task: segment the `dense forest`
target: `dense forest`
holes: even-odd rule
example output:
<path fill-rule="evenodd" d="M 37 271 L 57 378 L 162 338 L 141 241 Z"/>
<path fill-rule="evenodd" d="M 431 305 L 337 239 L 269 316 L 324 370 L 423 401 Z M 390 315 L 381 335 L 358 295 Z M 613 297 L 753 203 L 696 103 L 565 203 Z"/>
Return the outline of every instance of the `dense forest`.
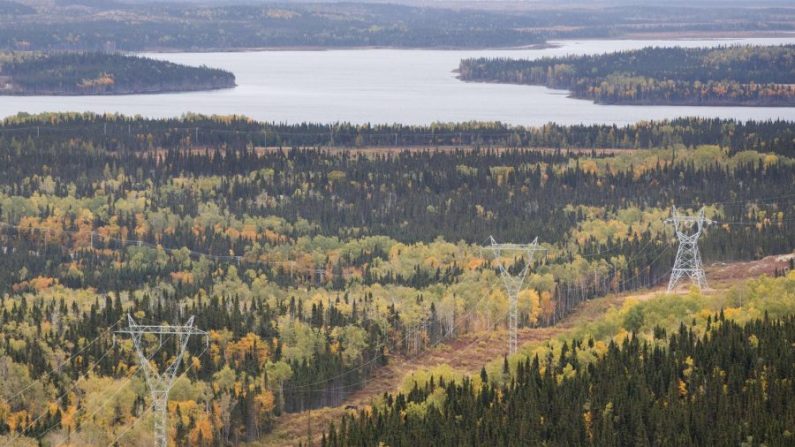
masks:
<path fill-rule="evenodd" d="M 387 397 L 384 407 L 356 417 L 346 417 L 337 431 L 333 429 L 320 445 L 328 447 L 388 445 L 392 446 L 565 445 L 621 446 L 750 445 L 784 446 L 793 444 L 795 412 L 792 382 L 795 376 L 792 345 L 795 341 L 795 320 L 791 316 L 778 320 L 755 320 L 742 326 L 725 318 L 722 312 L 709 317 L 705 334 L 683 324 L 670 336 L 658 326 L 651 341 L 632 336 L 610 342 L 596 361 L 584 361 L 596 352 L 594 339 L 576 340 L 564 345 L 558 355 L 541 359 L 537 356 L 522 361 L 508 383 L 496 386 L 484 369 L 477 381 L 465 379 L 457 383 L 438 378 L 413 387 L 409 392 Z"/>
<path fill-rule="evenodd" d="M 539 85 L 571 91 L 574 97 L 592 99 L 597 103 L 612 104 L 734 105 L 767 106 L 795 106 L 795 45 L 758 47 L 737 46 L 714 49 L 702 48 L 665 48 L 651 47 L 637 50 L 597 55 L 545 58 L 534 60 L 520 60 L 503 58 L 462 59 L 459 68 L 460 78 L 467 81 L 498 82 Z"/>
<path fill-rule="evenodd" d="M 779 33 L 793 30 L 795 11 L 787 7 L 730 5 L 693 5 L 683 6 L 623 5 L 595 9 L 589 6 L 534 5 L 530 8 L 515 2 L 510 9 L 491 8 L 487 5 L 456 7 L 447 4 L 412 6 L 382 3 L 317 2 L 215 4 L 170 2 L 125 2 L 70 0 L 43 3 L 30 0 L 0 1 L 0 49 L 17 50 L 116 50 L 131 51 L 154 50 L 210 51 L 276 47 L 283 48 L 384 47 L 407 48 L 466 48 L 511 47 L 538 44 L 550 39 L 581 38 L 601 38 L 642 34 L 651 35 L 693 33 Z"/>
<path fill-rule="evenodd" d="M 502 241 L 527 242 L 538 235 L 548 254 L 534 261 L 527 288 L 519 297 L 522 327 L 553 325 L 583 300 L 664 282 L 673 261 L 675 241 L 664 222 L 673 204 L 688 211 L 704 207 L 716 222 L 703 237 L 702 252 L 707 263 L 786 253 L 795 248 L 795 199 L 782 185 L 795 184 L 792 123 L 683 120 L 627 126 L 509 128 L 491 122 L 425 127 L 267 124 L 234 117 L 189 117 L 159 120 L 85 114 L 48 114 L 8 118 L 0 130 L 0 382 L 0 439 L 75 445 L 136 445 L 151 442 L 151 405 L 130 340 L 111 333 L 125 326 L 127 313 L 144 322 L 180 322 L 195 314 L 197 326 L 210 332 L 208 350 L 200 336 L 190 342 L 185 369 L 171 394 L 170 435 L 180 445 L 229 445 L 255 440 L 270 429 L 277 414 L 339 403 L 362 385 L 375 369 L 462 334 L 504 327 L 508 303 L 494 263 L 481 250 L 490 234 Z M 166 340 L 159 349 L 146 353 L 161 366 L 175 356 L 175 340 Z M 624 142 L 630 151 L 573 150 L 595 141 Z M 325 145 L 357 146 L 380 142 L 390 149 L 346 150 Z M 501 259 L 517 268 L 526 259 Z M 554 149 L 529 150 L 531 144 Z M 454 146 L 433 151 L 438 143 Z"/>
<path fill-rule="evenodd" d="M 437 123 L 423 126 L 334 123 L 328 124 L 308 123 L 290 124 L 257 122 L 243 116 L 212 116 L 192 115 L 170 119 L 150 119 L 108 115 L 65 113 L 33 115 L 22 113 L 4 120 L 0 125 L 0 135 L 21 140 L 35 137 L 37 141 L 53 143 L 76 136 L 94 145 L 102 145 L 111 150 L 126 149 L 136 151 L 195 146 L 240 149 L 255 147 L 282 148 L 322 147 L 335 148 L 382 148 L 386 149 L 443 147 L 575 149 L 642 149 L 688 147 L 717 144 L 733 155 L 750 149 L 795 157 L 795 128 L 786 121 L 745 121 L 710 118 L 683 118 L 659 121 L 644 121 L 620 127 L 615 125 L 577 125 L 565 126 L 553 123 L 537 127 L 513 126 L 495 122 Z"/>
<path fill-rule="evenodd" d="M 0 95 L 106 95 L 175 92 L 230 88 L 235 86 L 235 76 L 227 71 L 205 67 L 192 67 L 143 57 L 100 53 L 10 53 L 0 55 Z"/>

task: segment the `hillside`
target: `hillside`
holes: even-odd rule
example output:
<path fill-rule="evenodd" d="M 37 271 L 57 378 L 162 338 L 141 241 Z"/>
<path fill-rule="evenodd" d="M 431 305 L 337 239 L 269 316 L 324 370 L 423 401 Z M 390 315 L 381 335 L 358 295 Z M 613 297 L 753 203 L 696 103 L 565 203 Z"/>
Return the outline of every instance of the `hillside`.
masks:
<path fill-rule="evenodd" d="M 619 298 L 664 284 L 670 272 L 677 243 L 666 220 L 674 204 L 687 214 L 703 209 L 713 221 L 698 243 L 706 264 L 748 262 L 795 249 L 795 199 L 780 186 L 795 183 L 791 123 L 688 119 L 621 126 L 552 126 L 516 129 L 491 122 L 427 126 L 261 123 L 237 116 L 192 116 L 164 119 L 71 113 L 15 116 L 0 123 L 0 358 L 0 420 L 0 442 L 92 446 L 151 444 L 153 406 L 130 335 L 113 332 L 133 324 L 182 323 L 189 319 L 208 335 L 191 337 L 167 407 L 170 439 L 178 445 L 254 443 L 303 433 L 308 409 L 324 421 L 399 385 L 406 373 L 442 362 L 475 374 L 488 359 L 502 359 L 509 301 L 499 277 L 498 262 L 511 269 L 532 267 L 517 304 L 521 340 L 541 342 L 594 326 L 599 339 L 620 333 L 629 301 Z M 546 254 L 533 259 L 486 253 L 489 234 L 500 241 L 526 242 L 537 235 Z M 180 351 L 174 339 L 154 337 L 142 348 L 147 363 L 165 368 Z M 645 311 L 629 318 L 632 329 L 659 320 Z M 741 289 L 726 296 L 726 307 L 736 307 L 746 293 Z M 694 295 L 684 310 L 713 309 Z M 774 274 L 792 266 L 785 260 L 760 270 Z M 678 311 L 671 301 L 649 299 L 641 303 L 663 302 L 665 311 Z M 367 150 L 344 150 L 368 142 Z M 586 150 L 621 146 L 632 150 Z"/>
<path fill-rule="evenodd" d="M 795 412 L 790 404 L 793 377 L 791 344 L 795 341 L 795 321 L 791 315 L 772 319 L 746 319 L 739 324 L 722 312 L 707 312 L 705 324 L 681 322 L 678 329 L 668 330 L 658 326 L 651 335 L 627 335 L 606 343 L 589 338 L 564 342 L 557 354 L 520 359 L 514 371 L 507 366 L 500 375 L 512 377 L 509 384 L 488 374 L 485 369 L 471 380 L 440 375 L 413 385 L 410 391 L 385 398 L 385 405 L 345 419 L 323 439 L 322 446 L 373 445 L 382 442 L 388 445 L 448 446 L 495 444 L 513 446 L 541 443 L 572 445 L 723 445 L 751 441 L 778 446 L 790 445 Z"/>
<path fill-rule="evenodd" d="M 389 2 L 205 2 L 125 2 L 86 0 L 37 1 L 33 0 L 6 0 L 0 3 L 0 49 L 26 51 L 116 51 L 236 51 L 269 48 L 359 48 L 378 47 L 401 48 L 492 48 L 537 45 L 549 40 L 619 37 L 633 35 L 643 37 L 666 35 L 719 36 L 781 36 L 795 29 L 795 9 L 770 5 L 732 3 L 719 9 L 705 3 L 681 5 L 609 5 L 598 9 L 587 3 L 565 5 L 549 2 L 544 4 L 513 2 L 491 4 L 487 2 L 454 3 L 444 2 L 413 2 L 409 5 Z"/>
<path fill-rule="evenodd" d="M 231 72 L 205 67 L 193 67 L 141 57 L 116 54 L 94 53 L 52 53 L 48 54 L 32 53 L 13 53 L 0 56 L 0 95 L 113 95 L 176 92 L 230 88 L 235 86 L 235 77 Z"/>
<path fill-rule="evenodd" d="M 502 358 L 506 354 L 507 332 L 502 330 L 489 331 L 462 335 L 453 340 L 444 340 L 415 356 L 402 356 L 391 359 L 388 365 L 382 368 L 369 378 L 365 386 L 348 397 L 338 406 L 284 415 L 276 419 L 274 431 L 257 444 L 262 446 L 275 447 L 290 447 L 306 441 L 308 423 L 311 424 L 314 442 L 319 444 L 331 423 L 338 424 L 342 419 L 379 402 L 385 393 L 397 393 L 416 378 L 427 378 L 429 374 L 478 375 L 481 369 L 488 365 L 493 370 L 495 365 L 502 367 Z M 574 337 L 582 338 L 584 333 L 592 332 L 591 328 L 602 320 L 626 312 L 629 306 L 663 297 L 665 289 L 661 286 L 642 291 L 615 294 L 590 300 L 581 304 L 568 316 L 553 326 L 521 329 L 519 333 L 519 343 L 525 353 L 556 340 L 570 340 Z M 747 281 L 765 275 L 771 277 L 791 269 L 791 260 L 795 258 L 795 254 L 767 257 L 757 261 L 716 264 L 708 267 L 707 271 L 712 287 L 705 296 L 712 297 L 723 295 L 733 288 L 741 287 Z"/>
<path fill-rule="evenodd" d="M 741 47 L 737 46 L 714 49 L 654 48 L 590 56 L 574 56 L 528 60 L 518 60 L 502 58 L 462 59 L 459 68 L 460 79 L 467 81 L 509 83 L 537 85 L 570 90 L 573 97 L 587 99 L 604 104 L 734 106 L 795 106 L 795 46 Z"/>

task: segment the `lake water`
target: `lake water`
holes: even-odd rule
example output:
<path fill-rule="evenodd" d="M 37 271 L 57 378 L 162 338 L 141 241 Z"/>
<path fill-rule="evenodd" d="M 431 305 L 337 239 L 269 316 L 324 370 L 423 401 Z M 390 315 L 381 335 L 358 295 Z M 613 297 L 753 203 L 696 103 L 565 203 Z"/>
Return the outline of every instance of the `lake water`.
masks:
<path fill-rule="evenodd" d="M 221 91 L 150 95 L 58 97 L 0 97 L 0 116 L 10 116 L 18 112 L 69 111 L 115 112 L 153 117 L 170 117 L 192 112 L 207 114 L 243 114 L 258 120 L 282 122 L 354 122 L 422 124 L 438 121 L 444 122 L 478 120 L 533 125 L 555 122 L 563 124 L 592 123 L 626 124 L 645 119 L 661 119 L 681 116 L 730 117 L 740 119 L 785 119 L 795 121 L 795 108 L 628 106 L 595 105 L 589 101 L 567 98 L 567 92 L 532 86 L 468 83 L 457 80 L 453 72 L 462 58 L 485 56 L 533 58 L 571 54 L 591 54 L 641 48 L 647 46 L 679 46 L 688 47 L 748 44 L 758 45 L 795 43 L 793 38 L 782 38 L 686 40 L 670 41 L 638 40 L 590 40 L 557 42 L 556 48 L 509 50 L 402 50 L 380 49 L 315 51 L 267 51 L 240 53 L 177 53 L 145 54 L 151 57 L 192 65 L 205 65 L 230 70 L 236 75 L 238 87 Z"/>

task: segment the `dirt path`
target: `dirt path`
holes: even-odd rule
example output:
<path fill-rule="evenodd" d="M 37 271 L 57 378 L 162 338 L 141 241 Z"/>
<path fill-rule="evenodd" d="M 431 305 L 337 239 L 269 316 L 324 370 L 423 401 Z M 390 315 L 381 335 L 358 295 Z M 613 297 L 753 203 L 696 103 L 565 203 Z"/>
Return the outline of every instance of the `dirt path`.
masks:
<path fill-rule="evenodd" d="M 370 404 L 372 398 L 395 390 L 401 383 L 404 377 L 411 372 L 441 364 L 447 364 L 456 370 L 472 374 L 476 373 L 487 363 L 505 355 L 507 348 L 507 330 L 502 330 L 467 334 L 439 345 L 413 358 L 398 356 L 391 357 L 387 365 L 376 372 L 368 381 L 366 386 L 350 395 L 340 407 L 311 410 L 311 419 L 308 412 L 286 414 L 278 418 L 273 431 L 252 446 L 294 446 L 301 442 L 305 445 L 310 422 L 314 446 L 319 444 L 320 436 L 332 421 L 338 421 L 347 411 L 346 406 L 360 407 Z M 555 326 L 539 328 L 526 328 L 518 331 L 519 345 L 535 342 L 543 342 L 557 336 L 578 325 L 598 319 L 610 309 L 619 307 L 630 297 L 637 300 L 649 300 L 664 290 L 663 285 L 652 289 L 637 291 L 590 300 L 579 305 L 576 310 Z M 707 275 L 711 282 L 712 290 L 724 290 L 737 281 L 765 274 L 771 275 L 776 269 L 784 270 L 795 253 L 790 255 L 772 256 L 756 261 L 712 265 L 707 267 Z"/>
<path fill-rule="evenodd" d="M 386 392 L 393 392 L 400 384 L 405 376 L 411 372 L 441 364 L 447 364 L 456 370 L 468 373 L 476 373 L 487 363 L 506 354 L 507 350 L 507 330 L 501 330 L 466 334 L 448 342 L 443 343 L 413 358 L 398 356 L 391 357 L 387 365 L 376 372 L 368 381 L 366 386 L 350 395 L 341 407 L 324 408 L 311 411 L 311 426 L 314 442 L 319 444 L 320 434 L 327 429 L 330 422 L 339 420 L 346 411 L 344 406 L 354 406 L 358 407 L 369 405 L 373 396 L 379 396 Z M 572 313 L 557 325 L 550 327 L 521 329 L 518 334 L 519 344 L 545 341 L 563 333 L 576 325 L 597 319 L 609 309 L 620 306 L 628 297 L 649 299 L 663 289 L 656 289 L 640 295 L 636 293 L 611 296 L 592 300 L 583 303 Z M 294 446 L 301 442 L 305 444 L 310 420 L 307 412 L 286 414 L 278 418 L 273 432 L 253 445 L 262 446 Z"/>

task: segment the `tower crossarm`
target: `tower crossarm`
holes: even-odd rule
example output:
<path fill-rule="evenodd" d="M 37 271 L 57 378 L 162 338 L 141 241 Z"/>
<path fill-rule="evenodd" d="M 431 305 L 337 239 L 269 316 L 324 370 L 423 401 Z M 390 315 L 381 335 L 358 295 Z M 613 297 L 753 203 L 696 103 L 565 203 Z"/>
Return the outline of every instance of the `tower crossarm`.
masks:
<path fill-rule="evenodd" d="M 509 251 L 507 250 L 522 251 L 528 251 L 532 250 L 534 251 L 545 250 L 545 249 L 538 247 L 537 244 L 519 244 L 501 243 L 496 244 L 491 244 L 490 248 L 498 250 L 502 250 Z"/>
<path fill-rule="evenodd" d="M 705 217 L 705 212 L 704 207 L 700 209 L 697 215 L 681 215 L 675 207 L 673 207 L 671 217 L 665 220 L 665 223 L 672 225 L 676 234 L 680 241 L 686 237 L 693 236 L 698 236 L 703 230 L 705 226 L 715 223 L 713 220 Z"/>
<path fill-rule="evenodd" d="M 126 329 L 117 330 L 116 333 L 134 335 L 138 334 L 167 335 L 207 335 L 207 332 L 193 327 L 169 326 L 140 325 Z"/>
<path fill-rule="evenodd" d="M 665 223 L 673 223 L 677 222 L 682 223 L 693 223 L 702 222 L 710 224 L 715 222 L 705 217 L 701 218 L 702 217 L 686 216 L 680 216 L 676 219 L 672 218 L 665 219 Z"/>
<path fill-rule="evenodd" d="M 518 255 L 526 255 L 529 257 L 527 265 L 529 265 L 533 255 L 537 252 L 546 251 L 544 247 L 539 247 L 537 236 L 531 243 L 527 244 L 503 243 L 497 243 L 493 236 L 489 236 L 490 244 L 485 247 L 486 249 L 490 249 L 494 254 L 498 258 L 505 254 L 512 253 Z"/>

